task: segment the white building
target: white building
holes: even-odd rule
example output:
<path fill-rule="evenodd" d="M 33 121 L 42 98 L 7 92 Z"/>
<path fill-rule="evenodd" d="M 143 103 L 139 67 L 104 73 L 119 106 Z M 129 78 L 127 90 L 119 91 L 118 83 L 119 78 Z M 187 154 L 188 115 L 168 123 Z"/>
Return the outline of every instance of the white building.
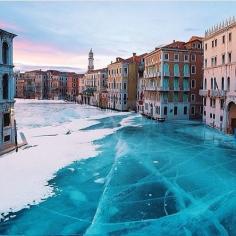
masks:
<path fill-rule="evenodd" d="M 15 146 L 15 130 L 14 125 L 15 121 L 14 114 L 14 92 L 13 61 L 13 39 L 16 35 L 13 34 L 0 29 L 0 120 L 1 118 L 0 125 L 0 150 L 1 152 L 5 149 Z"/>
<path fill-rule="evenodd" d="M 204 76 L 203 89 L 199 91 L 203 98 L 204 110 L 203 121 L 208 125 L 228 133 L 234 133 L 234 129 L 236 128 L 236 61 L 236 22 L 234 18 L 215 26 L 211 30 L 206 31 L 204 41 Z"/>

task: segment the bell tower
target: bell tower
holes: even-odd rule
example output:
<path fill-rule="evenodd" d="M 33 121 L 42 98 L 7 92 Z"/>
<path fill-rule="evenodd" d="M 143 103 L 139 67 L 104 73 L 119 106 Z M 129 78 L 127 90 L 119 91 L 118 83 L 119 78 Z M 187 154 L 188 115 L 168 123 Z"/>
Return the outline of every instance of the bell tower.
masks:
<path fill-rule="evenodd" d="M 94 70 L 94 61 L 92 47 L 89 53 L 88 62 L 88 71 L 90 71 Z"/>

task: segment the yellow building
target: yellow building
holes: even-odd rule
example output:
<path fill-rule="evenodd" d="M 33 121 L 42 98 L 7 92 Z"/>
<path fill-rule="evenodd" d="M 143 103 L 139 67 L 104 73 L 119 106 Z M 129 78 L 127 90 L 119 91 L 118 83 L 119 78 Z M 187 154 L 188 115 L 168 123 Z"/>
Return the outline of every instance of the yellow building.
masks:
<path fill-rule="evenodd" d="M 139 69 L 143 56 L 144 55 L 138 56 L 133 52 L 133 56 L 127 59 L 120 58 L 120 57 L 116 58 L 116 61 L 108 65 L 108 108 L 117 110 L 122 111 L 132 110 L 136 110 L 136 101 L 137 85 L 137 81 Z"/>

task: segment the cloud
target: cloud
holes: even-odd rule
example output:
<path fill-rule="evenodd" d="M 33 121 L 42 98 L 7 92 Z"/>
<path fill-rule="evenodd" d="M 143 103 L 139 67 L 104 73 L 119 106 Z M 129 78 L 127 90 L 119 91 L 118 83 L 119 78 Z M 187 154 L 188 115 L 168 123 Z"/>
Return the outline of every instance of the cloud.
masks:
<path fill-rule="evenodd" d="M 186 32 L 190 32 L 201 31 L 201 29 L 200 28 L 188 27 L 189 28 L 185 28 L 184 31 Z"/>

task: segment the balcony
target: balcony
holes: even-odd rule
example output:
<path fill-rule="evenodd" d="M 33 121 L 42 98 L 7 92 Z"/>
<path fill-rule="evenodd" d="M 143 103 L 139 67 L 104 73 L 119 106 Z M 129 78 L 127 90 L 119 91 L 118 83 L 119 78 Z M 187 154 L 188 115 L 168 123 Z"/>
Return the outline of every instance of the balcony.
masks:
<path fill-rule="evenodd" d="M 184 86 L 183 89 L 183 91 L 190 91 L 190 87 L 188 86 Z"/>
<path fill-rule="evenodd" d="M 225 97 L 226 96 L 226 92 L 228 91 L 220 90 L 210 90 L 210 96 L 213 97 Z"/>
<path fill-rule="evenodd" d="M 144 78 L 154 78 L 162 76 L 161 75 L 161 73 L 160 72 L 156 72 L 150 73 L 144 72 Z"/>
<path fill-rule="evenodd" d="M 152 85 L 154 86 L 146 86 L 145 89 L 147 91 L 169 91 L 169 87 L 165 86 L 166 87 L 162 86 L 156 86 Z"/>
<path fill-rule="evenodd" d="M 201 89 L 203 90 L 199 90 L 199 95 L 201 96 L 203 96 L 207 97 L 205 96 L 214 97 L 219 97 L 219 98 L 221 97 L 225 97 L 227 92 L 228 91 L 222 90 L 205 90 Z"/>
<path fill-rule="evenodd" d="M 208 95 L 208 90 L 205 90 L 201 89 L 200 91 L 199 89 L 199 94 L 200 96 L 204 96 L 204 97 Z"/>
<path fill-rule="evenodd" d="M 150 91 L 157 91 L 158 87 L 154 85 L 149 85 L 145 87 L 145 90 Z"/>

